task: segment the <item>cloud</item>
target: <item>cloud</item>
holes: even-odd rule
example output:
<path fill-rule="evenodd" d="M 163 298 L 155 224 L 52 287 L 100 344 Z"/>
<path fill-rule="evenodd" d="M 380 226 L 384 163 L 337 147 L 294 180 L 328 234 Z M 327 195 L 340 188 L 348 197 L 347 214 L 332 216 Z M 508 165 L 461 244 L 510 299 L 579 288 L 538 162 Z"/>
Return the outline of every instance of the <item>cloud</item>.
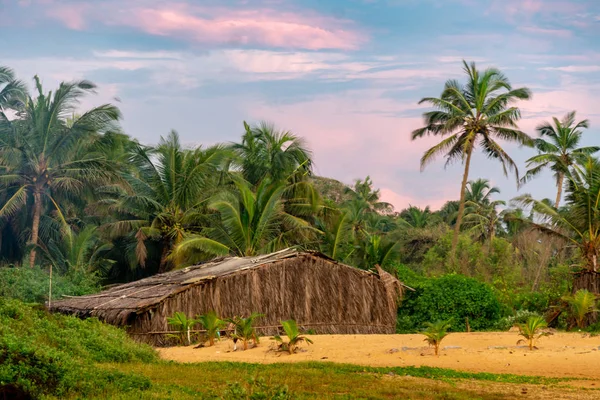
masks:
<path fill-rule="evenodd" d="M 520 28 L 521 31 L 534 34 L 544 35 L 563 38 L 569 38 L 573 36 L 573 32 L 569 30 L 565 29 L 553 29 L 543 28 L 535 26 L 530 26 L 526 27 Z"/>
<path fill-rule="evenodd" d="M 570 65 L 572 66 L 554 67 L 547 67 L 539 68 L 540 70 L 553 71 L 557 71 L 575 73 L 584 73 L 595 72 L 600 71 L 600 65 Z"/>
<path fill-rule="evenodd" d="M 198 6 L 193 2 L 171 3 L 109 0 L 101 3 L 51 2 L 46 5 L 46 15 L 61 22 L 70 29 L 79 30 L 89 29 L 92 23 L 105 25 L 130 27 L 151 35 L 171 37 L 202 44 L 217 45 L 232 45 L 265 46 L 289 49 L 308 49 L 312 50 L 333 49 L 351 50 L 357 48 L 367 40 L 366 35 L 357 31 L 351 22 L 321 15 L 314 12 L 304 10 L 282 11 L 269 8 L 244 9 L 240 7 L 206 7 Z"/>

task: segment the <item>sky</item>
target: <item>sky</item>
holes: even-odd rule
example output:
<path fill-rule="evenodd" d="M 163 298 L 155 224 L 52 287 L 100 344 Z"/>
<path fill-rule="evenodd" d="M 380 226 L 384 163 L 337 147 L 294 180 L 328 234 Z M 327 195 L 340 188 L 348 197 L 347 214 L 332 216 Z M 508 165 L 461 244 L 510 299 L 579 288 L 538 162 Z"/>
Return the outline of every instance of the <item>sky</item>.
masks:
<path fill-rule="evenodd" d="M 189 146 L 238 141 L 243 133 L 243 122 L 267 121 L 304 138 L 313 152 L 316 174 L 350 183 L 369 174 L 385 199 L 399 209 L 412 205 L 437 209 L 447 200 L 458 199 L 463 166 L 456 164 L 444 169 L 443 158 L 420 171 L 419 160 L 423 152 L 438 141 L 434 136 L 411 142 L 410 133 L 422 125 L 422 114 L 428 107 L 417 103 L 423 97 L 439 96 L 446 79 L 463 79 L 462 60 L 475 61 L 480 68 L 499 67 L 516 87 L 526 86 L 534 92 L 531 100 L 518 103 L 522 111 L 521 129 L 534 136 L 537 124 L 576 109 L 578 120 L 589 119 L 591 126 L 584 135 L 583 146 L 600 143 L 600 0 L 183 0 L 176 2 L 153 0 L 0 0 L 0 64 L 14 68 L 20 78 L 31 84 L 33 75 L 39 74 L 46 90 L 53 90 L 60 82 L 86 78 L 98 84 L 98 94 L 83 101 L 82 108 L 110 102 L 117 104 L 124 114 L 123 130 L 145 144 L 155 144 L 173 128 Z M 514 176 L 504 177 L 501 165 L 479 153 L 473 158 L 470 179 L 486 178 L 501 189 L 500 197 L 506 200 L 527 192 L 538 198 L 555 198 L 556 188 L 551 174 L 547 172 L 518 191 Z M 505 148 L 525 173 L 525 161 L 536 152 L 506 143 Z"/>

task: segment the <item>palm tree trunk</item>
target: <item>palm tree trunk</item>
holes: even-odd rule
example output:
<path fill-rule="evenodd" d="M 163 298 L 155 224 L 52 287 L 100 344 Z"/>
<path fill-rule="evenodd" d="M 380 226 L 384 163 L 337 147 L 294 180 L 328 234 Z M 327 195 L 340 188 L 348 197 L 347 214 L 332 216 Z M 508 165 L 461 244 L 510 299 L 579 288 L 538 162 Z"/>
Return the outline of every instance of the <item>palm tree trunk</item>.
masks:
<path fill-rule="evenodd" d="M 32 226 L 31 239 L 30 243 L 33 246 L 30 252 L 29 259 L 29 265 L 31 269 L 35 266 L 35 262 L 37 251 L 38 240 L 39 234 L 39 228 L 41 213 L 42 204 L 41 199 L 41 191 L 37 188 L 36 188 L 33 195 L 34 199 L 34 210 Z"/>
<path fill-rule="evenodd" d="M 461 187 L 459 207 L 456 221 L 454 230 L 454 234 L 452 243 L 451 258 L 452 262 L 454 262 L 457 244 L 458 244 L 458 240 L 465 207 L 465 194 L 469 171 L 471 158 L 473 149 L 472 143 L 467 150 L 467 156 Z"/>
<path fill-rule="evenodd" d="M 564 173 L 559 173 L 558 175 L 557 186 L 558 192 L 557 190 L 557 195 L 555 203 L 555 208 L 558 208 L 561 198 L 562 194 L 564 177 Z"/>

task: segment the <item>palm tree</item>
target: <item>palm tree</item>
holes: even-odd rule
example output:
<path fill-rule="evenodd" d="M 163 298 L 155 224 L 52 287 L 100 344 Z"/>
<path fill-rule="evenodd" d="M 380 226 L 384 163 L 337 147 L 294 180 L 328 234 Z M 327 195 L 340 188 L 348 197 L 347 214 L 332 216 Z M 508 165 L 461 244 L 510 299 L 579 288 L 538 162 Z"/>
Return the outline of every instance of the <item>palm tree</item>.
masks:
<path fill-rule="evenodd" d="M 569 112 L 560 122 L 555 116 L 553 119 L 554 125 L 548 122 L 544 122 L 536 128 L 541 137 L 535 140 L 535 147 L 539 154 L 527 160 L 527 167 L 530 168 L 522 179 L 522 183 L 529 181 L 540 173 L 543 169 L 548 168 L 554 172 L 557 188 L 557 194 L 554 206 L 558 208 L 561 198 L 564 181 L 564 177 L 568 170 L 575 162 L 584 160 L 590 155 L 600 150 L 598 146 L 583 147 L 577 148 L 582 136 L 581 128 L 588 128 L 589 124 L 588 120 L 583 120 L 579 122 L 575 123 L 576 111 Z M 544 140 L 545 136 L 549 140 Z"/>
<path fill-rule="evenodd" d="M 499 160 L 502 164 L 505 175 L 511 170 L 515 171 L 518 181 L 518 170 L 514 162 L 496 140 L 502 140 L 516 142 L 522 145 L 532 146 L 532 140 L 528 135 L 518 129 L 517 122 L 520 118 L 520 110 L 512 105 L 515 101 L 529 99 L 531 95 L 528 88 L 513 89 L 509 81 L 498 69 L 489 68 L 481 72 L 477 70 L 475 63 L 468 64 L 463 61 L 464 69 L 468 79 L 465 85 L 455 80 L 447 80 L 440 98 L 425 97 L 419 103 L 428 103 L 436 109 L 423 114 L 426 126 L 412 132 L 412 140 L 429 135 L 445 137 L 440 143 L 426 151 L 421 159 L 421 169 L 441 154 L 446 158 L 446 165 L 459 160 L 464 164 L 464 170 L 460 193 L 460 201 L 452 245 L 452 255 L 454 256 L 465 206 L 465 191 L 467 185 L 472 154 L 478 144 L 488 157 Z"/>
<path fill-rule="evenodd" d="M 244 121 L 245 133 L 242 138 L 242 143 L 230 145 L 238 157 L 236 163 L 241 170 L 245 180 L 256 186 L 265 179 L 269 179 L 273 182 L 290 182 L 300 180 L 305 176 L 312 174 L 312 165 L 311 154 L 303 139 L 288 131 L 277 131 L 273 125 L 262 122 L 256 126 L 250 126 Z"/>
<path fill-rule="evenodd" d="M 456 218 L 458 211 L 459 205 L 459 201 L 450 200 L 445 203 L 436 213 L 444 222 L 450 226 L 453 226 L 456 222 Z"/>
<path fill-rule="evenodd" d="M 481 178 L 474 181 L 469 181 L 467 184 L 465 196 L 465 201 L 469 201 L 483 206 L 488 205 L 492 202 L 491 195 L 500 193 L 499 188 L 490 186 L 490 182 L 486 179 Z"/>
<path fill-rule="evenodd" d="M 598 272 L 598 257 L 600 253 L 600 207 L 598 202 L 600 198 L 600 161 L 589 156 L 584 164 L 574 166 L 565 177 L 567 177 L 566 196 L 567 206 L 559 209 L 545 201 L 534 200 L 530 195 L 521 196 L 515 200 L 527 206 L 531 206 L 535 213 L 536 219 L 532 221 L 524 221 L 537 230 L 552 236 L 563 239 L 579 250 L 583 263 L 573 285 L 574 290 L 585 289 L 597 294 L 600 287 L 600 278 Z"/>
<path fill-rule="evenodd" d="M 309 222 L 285 212 L 283 195 L 286 189 L 286 184 L 271 184 L 268 180 L 264 180 L 259 184 L 254 194 L 249 183 L 241 179 L 234 179 L 235 191 L 225 191 L 216 195 L 210 200 L 208 208 L 217 213 L 217 219 L 207 228 L 203 230 L 202 234 L 190 235 L 183 240 L 175 251 L 175 255 L 190 256 L 195 252 L 214 255 L 233 254 L 240 256 L 252 256 L 274 251 L 304 240 L 307 234 L 314 231 Z"/>
<path fill-rule="evenodd" d="M 12 108 L 13 109 L 19 109 L 27 96 L 27 90 L 24 83 L 16 79 L 14 71 L 8 67 L 0 66 L 0 119 L 9 120 L 4 113 L 6 109 Z"/>
<path fill-rule="evenodd" d="M 464 225 L 469 228 L 469 232 L 474 236 L 474 238 L 483 242 L 488 241 L 488 249 L 490 249 L 493 241 L 497 233 L 502 227 L 502 214 L 497 212 L 497 207 L 506 204 L 501 199 L 484 204 L 478 203 L 474 201 L 467 201 L 465 210 Z"/>
<path fill-rule="evenodd" d="M 364 181 L 360 179 L 356 180 L 353 188 L 346 188 L 344 193 L 350 194 L 355 199 L 363 202 L 368 205 L 369 210 L 372 211 L 384 214 L 390 214 L 393 210 L 393 206 L 389 203 L 380 201 L 380 189 L 373 189 L 373 183 L 369 175 L 367 176 Z"/>
<path fill-rule="evenodd" d="M 404 225 L 413 228 L 424 228 L 431 225 L 435 222 L 436 218 L 435 214 L 431 212 L 430 207 L 426 206 L 424 209 L 414 206 L 409 205 L 407 209 L 402 210 L 399 215 L 400 226 Z"/>
<path fill-rule="evenodd" d="M 145 266 L 148 253 L 147 244 L 149 239 L 159 245 L 161 254 L 159 268 L 161 272 L 170 269 L 173 265 L 169 258 L 171 253 L 188 235 L 198 231 L 207 224 L 206 211 L 202 206 L 216 189 L 220 173 L 226 162 L 228 154 L 223 148 L 217 146 L 205 149 L 200 147 L 188 150 L 181 145 L 177 132 L 172 131 L 167 138 L 161 137 L 159 144 L 155 149 L 136 145 L 130 156 L 130 164 L 136 166 L 135 173 L 124 173 L 123 182 L 102 189 L 107 197 L 100 203 L 107 208 L 106 213 L 110 215 L 118 214 L 117 220 L 105 224 L 104 229 L 114 238 L 128 235 L 134 237 L 136 259 L 140 266 Z"/>
<path fill-rule="evenodd" d="M 0 218 L 9 218 L 29 204 L 32 208 L 29 265 L 33 267 L 36 260 L 40 222 L 43 210 L 47 207 L 54 209 L 55 216 L 65 227 L 66 224 L 58 196 L 75 197 L 87 188 L 92 188 L 107 181 L 111 176 L 111 169 L 104 156 L 90 149 L 100 137 L 100 133 L 116 130 L 121 114 L 115 106 L 107 104 L 92 109 L 74 118 L 69 119 L 83 96 L 94 91 L 96 86 L 87 80 L 61 84 L 56 92 L 45 95 L 38 76 L 35 80 L 38 97 L 34 99 L 28 96 L 22 110 L 17 114 L 18 120 L 3 124 L 7 133 L 0 136 L 0 168 L 3 172 L 2 181 L 2 189 L 10 195 L 0 209 Z"/>

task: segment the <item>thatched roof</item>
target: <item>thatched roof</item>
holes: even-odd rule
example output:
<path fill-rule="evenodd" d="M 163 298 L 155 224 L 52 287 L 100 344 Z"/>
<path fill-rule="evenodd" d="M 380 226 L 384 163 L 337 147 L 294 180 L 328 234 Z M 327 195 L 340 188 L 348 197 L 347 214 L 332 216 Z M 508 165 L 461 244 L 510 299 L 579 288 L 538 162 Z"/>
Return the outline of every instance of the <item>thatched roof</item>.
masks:
<path fill-rule="evenodd" d="M 94 316 L 111 323 L 122 325 L 127 323 L 130 316 L 141 313 L 154 308 L 165 300 L 194 286 L 219 277 L 234 275 L 246 270 L 258 268 L 262 266 L 286 259 L 302 256 L 318 257 L 339 265 L 370 275 L 375 275 L 371 272 L 359 270 L 339 263 L 322 254 L 313 252 L 301 252 L 291 249 L 286 249 L 275 253 L 254 257 L 231 257 L 215 259 L 209 262 L 154 276 L 126 284 L 118 285 L 97 294 L 70 298 L 52 303 L 51 310 L 86 317 Z M 384 282 L 387 287 L 395 286 L 394 292 L 401 293 L 403 284 L 389 274 L 378 268 L 378 274 Z"/>

